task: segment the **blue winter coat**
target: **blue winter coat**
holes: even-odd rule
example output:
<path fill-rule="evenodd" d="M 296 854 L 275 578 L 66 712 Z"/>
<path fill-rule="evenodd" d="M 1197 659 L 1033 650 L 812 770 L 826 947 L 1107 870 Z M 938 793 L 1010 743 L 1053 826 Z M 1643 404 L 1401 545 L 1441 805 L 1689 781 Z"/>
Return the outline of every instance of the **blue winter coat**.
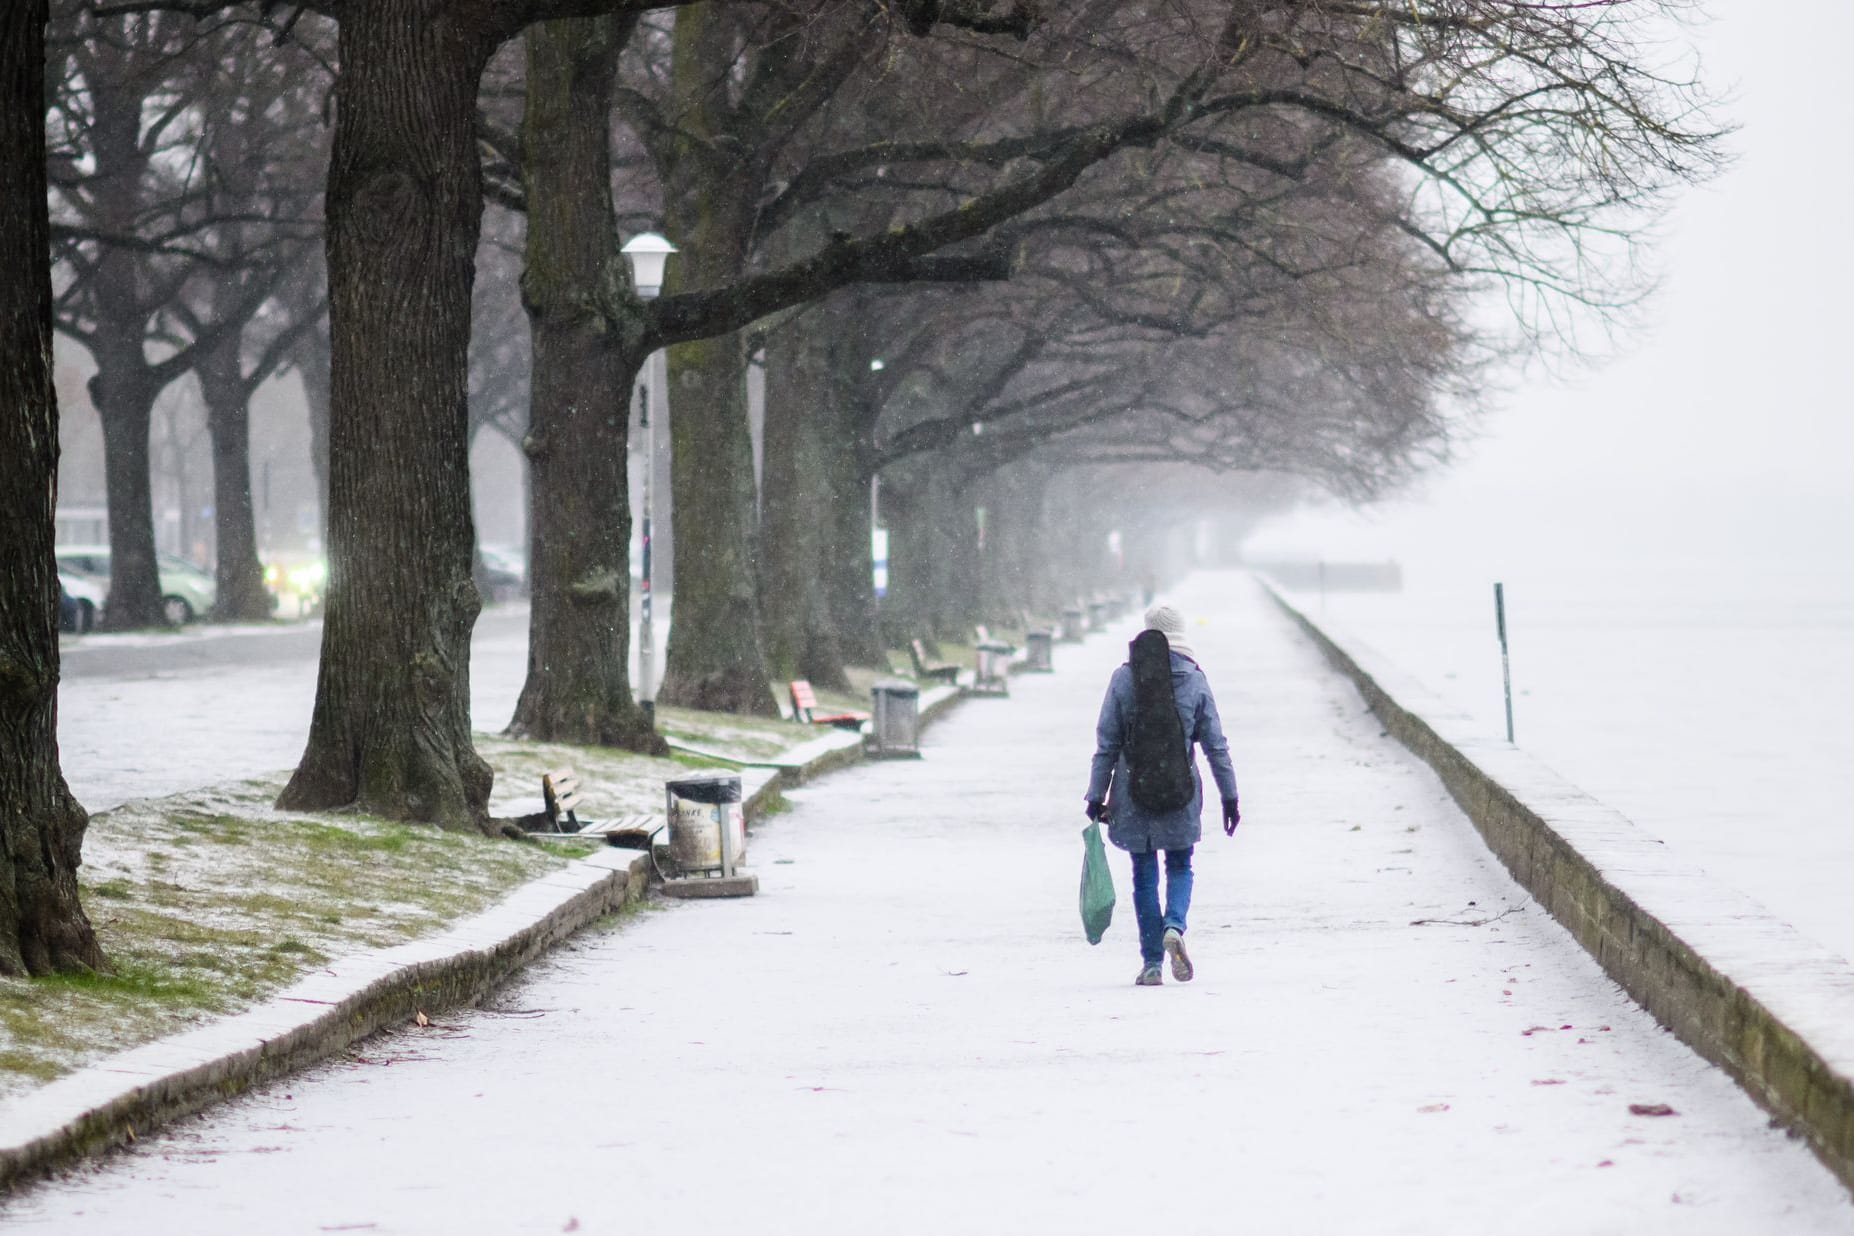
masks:
<path fill-rule="evenodd" d="M 1097 722 L 1097 744 L 1086 799 L 1107 802 L 1109 839 L 1119 848 L 1136 853 L 1193 846 L 1201 839 L 1202 783 L 1193 753 L 1192 764 L 1194 790 L 1190 804 L 1171 812 L 1150 812 L 1136 805 L 1127 791 L 1127 768 L 1123 753 L 1136 707 L 1131 667 L 1124 663 L 1114 671 Z M 1222 799 L 1237 797 L 1235 774 L 1208 679 L 1194 660 L 1175 651 L 1170 656 L 1174 697 L 1186 738 L 1206 756 Z"/>

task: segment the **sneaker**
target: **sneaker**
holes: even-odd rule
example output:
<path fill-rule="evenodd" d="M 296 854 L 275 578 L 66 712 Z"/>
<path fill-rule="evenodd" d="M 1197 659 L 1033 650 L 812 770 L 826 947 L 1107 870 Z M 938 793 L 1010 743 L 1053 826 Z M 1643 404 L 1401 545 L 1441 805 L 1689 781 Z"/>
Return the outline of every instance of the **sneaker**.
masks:
<path fill-rule="evenodd" d="M 1162 968 L 1157 962 L 1146 966 L 1140 972 L 1135 981 L 1135 986 L 1159 986 L 1163 983 Z"/>
<path fill-rule="evenodd" d="M 1174 928 L 1169 928 L 1164 932 L 1163 944 L 1165 952 L 1170 959 L 1173 977 L 1178 982 L 1190 982 L 1194 975 L 1194 968 L 1186 950 L 1181 932 Z"/>

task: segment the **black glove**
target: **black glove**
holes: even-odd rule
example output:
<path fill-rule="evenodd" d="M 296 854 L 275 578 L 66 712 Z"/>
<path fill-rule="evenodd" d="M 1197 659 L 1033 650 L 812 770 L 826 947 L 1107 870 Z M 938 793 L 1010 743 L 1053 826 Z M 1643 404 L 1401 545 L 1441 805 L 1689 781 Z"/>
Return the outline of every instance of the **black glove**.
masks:
<path fill-rule="evenodd" d="M 1092 821 L 1098 822 L 1104 817 L 1105 811 L 1104 802 L 1097 800 L 1087 800 L 1085 807 L 1086 817 Z"/>
<path fill-rule="evenodd" d="M 1240 822 L 1239 801 L 1234 797 L 1223 800 L 1223 825 L 1226 836 L 1233 836 Z"/>

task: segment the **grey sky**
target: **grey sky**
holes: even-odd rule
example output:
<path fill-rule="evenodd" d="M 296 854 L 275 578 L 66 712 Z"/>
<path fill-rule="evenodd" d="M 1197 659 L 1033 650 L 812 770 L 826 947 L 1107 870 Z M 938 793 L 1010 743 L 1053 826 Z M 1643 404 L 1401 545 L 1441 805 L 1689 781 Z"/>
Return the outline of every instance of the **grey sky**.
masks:
<path fill-rule="evenodd" d="M 1854 232 L 1848 223 L 1854 190 L 1844 86 L 1848 49 L 1854 46 L 1854 5 L 1842 0 L 1712 0 L 1714 20 L 1695 30 L 1710 82 L 1734 93 L 1727 115 L 1742 128 L 1731 143 L 1738 160 L 1725 177 L 1682 198 L 1655 258 L 1665 284 L 1645 328 L 1625 343 L 1622 356 L 1568 381 L 1532 383 L 1491 410 L 1457 466 L 1361 519 L 1302 518 L 1264 532 L 1264 538 L 1332 555 L 1449 552 L 1475 558 L 1596 547 L 1611 557 L 1830 553 L 1846 564 L 1838 533 L 1854 521 L 1847 471 L 1854 448 L 1845 384 L 1854 328 Z"/>

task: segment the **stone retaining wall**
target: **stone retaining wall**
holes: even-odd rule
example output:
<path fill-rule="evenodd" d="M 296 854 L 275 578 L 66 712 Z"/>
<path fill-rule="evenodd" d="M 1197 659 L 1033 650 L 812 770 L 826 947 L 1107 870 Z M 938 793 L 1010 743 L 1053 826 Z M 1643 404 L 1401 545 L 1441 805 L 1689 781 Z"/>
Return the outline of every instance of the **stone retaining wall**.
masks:
<path fill-rule="evenodd" d="M 1726 1069 L 1752 1097 L 1801 1136 L 1847 1185 L 1854 1182 L 1854 966 L 1806 939 L 1763 907 L 1671 855 L 1664 844 L 1432 695 L 1354 638 L 1329 634 L 1270 587 L 1273 598 L 1359 691 L 1389 732 L 1430 765 L 1514 878 L 1557 918 L 1627 992 L 1702 1056 Z"/>

